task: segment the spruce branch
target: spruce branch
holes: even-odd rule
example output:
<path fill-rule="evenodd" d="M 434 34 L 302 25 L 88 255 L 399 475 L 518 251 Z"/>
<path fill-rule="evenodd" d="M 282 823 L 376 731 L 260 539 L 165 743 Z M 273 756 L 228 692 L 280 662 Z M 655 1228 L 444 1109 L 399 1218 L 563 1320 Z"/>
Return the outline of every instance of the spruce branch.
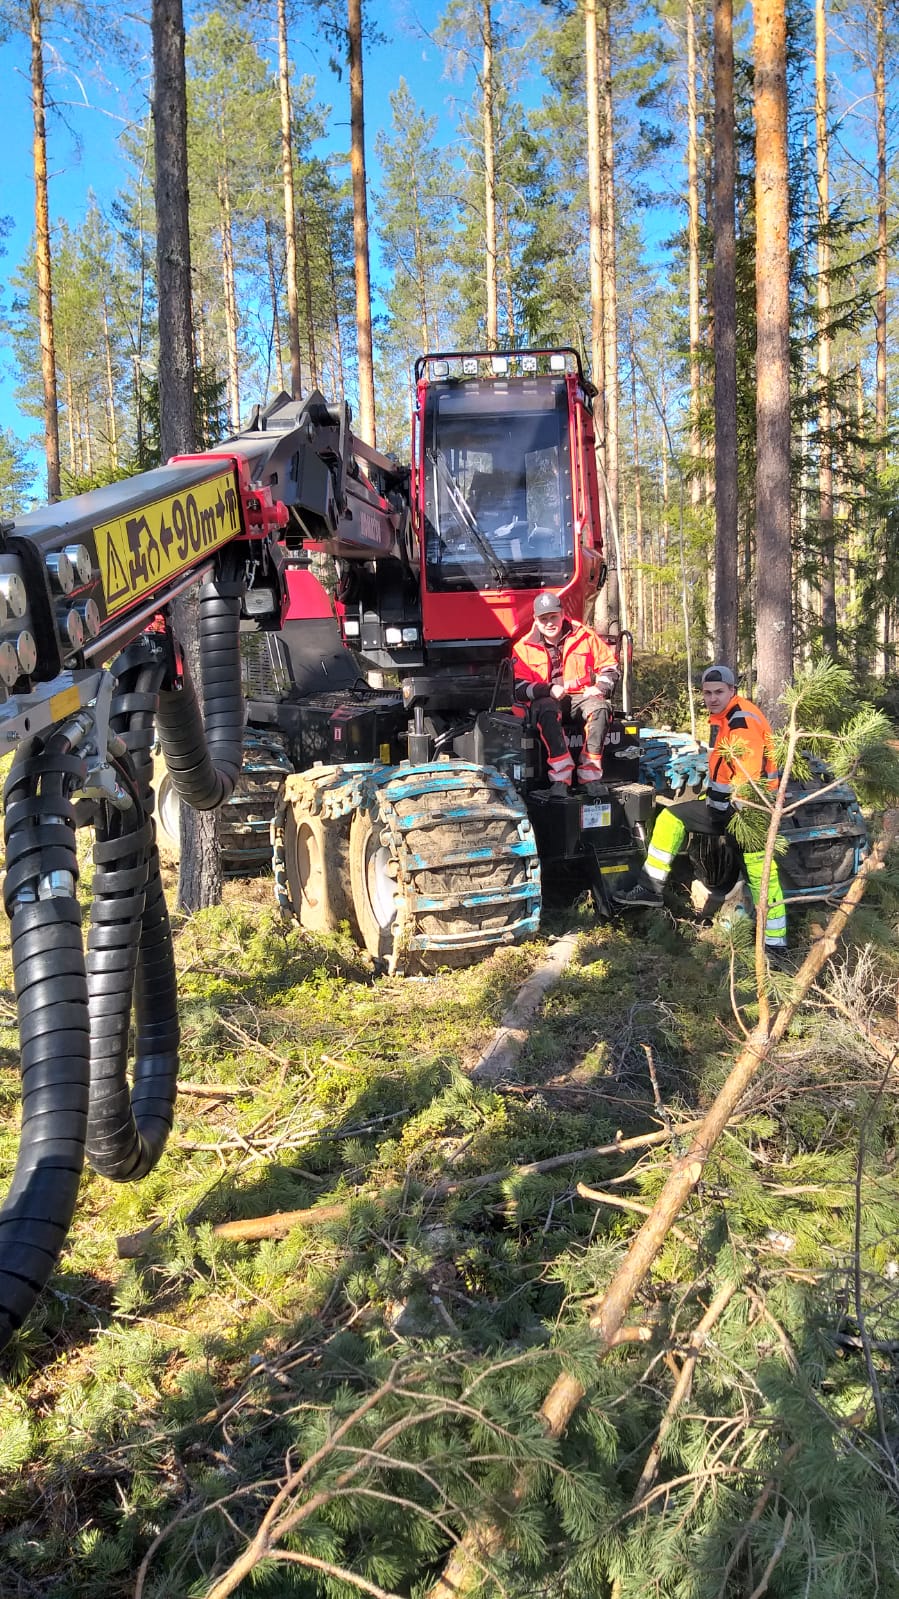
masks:
<path fill-rule="evenodd" d="M 825 962 L 833 954 L 857 905 L 861 902 L 870 876 L 882 869 L 886 856 L 899 834 L 899 811 L 892 811 L 884 818 L 884 831 L 830 919 L 822 937 L 812 947 L 797 973 L 790 993 L 770 1025 L 757 1023 L 718 1093 L 686 1155 L 677 1159 L 649 1217 L 634 1237 L 621 1264 L 604 1293 L 599 1307 L 587 1324 L 596 1337 L 602 1354 L 608 1349 L 664 1243 L 671 1226 L 701 1178 L 712 1150 L 773 1047 L 783 1039 L 801 1004 Z M 482 1561 L 500 1550 L 505 1539 L 496 1513 L 483 1516 L 464 1536 L 440 1578 L 428 1591 L 428 1599 L 455 1599 L 471 1591 L 478 1580 Z M 561 1437 L 586 1391 L 577 1377 L 563 1372 L 545 1398 L 538 1412 L 549 1437 Z M 526 1475 L 515 1488 L 516 1502 L 523 1502 L 529 1489 Z"/>

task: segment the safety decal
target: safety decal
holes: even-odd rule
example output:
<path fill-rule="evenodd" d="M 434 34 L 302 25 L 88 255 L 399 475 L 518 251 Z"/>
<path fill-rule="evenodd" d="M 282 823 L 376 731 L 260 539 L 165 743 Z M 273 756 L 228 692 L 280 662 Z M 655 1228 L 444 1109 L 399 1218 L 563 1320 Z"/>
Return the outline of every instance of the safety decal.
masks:
<path fill-rule="evenodd" d="M 182 493 L 161 499 L 94 529 L 97 559 L 103 583 L 107 616 L 118 612 L 195 562 L 197 557 L 209 553 L 242 532 L 237 493 L 232 473 L 227 471 Z"/>

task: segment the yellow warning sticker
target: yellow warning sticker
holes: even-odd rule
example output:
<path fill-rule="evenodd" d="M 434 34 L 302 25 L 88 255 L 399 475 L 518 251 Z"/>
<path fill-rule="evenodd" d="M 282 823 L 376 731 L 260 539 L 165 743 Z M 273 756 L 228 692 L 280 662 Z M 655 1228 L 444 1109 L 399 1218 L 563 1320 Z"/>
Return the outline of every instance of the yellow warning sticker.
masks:
<path fill-rule="evenodd" d="M 242 532 L 237 492 L 232 471 L 226 470 L 209 480 L 181 493 L 135 509 L 131 513 L 94 529 L 97 559 L 102 578 L 107 616 L 116 613 Z"/>

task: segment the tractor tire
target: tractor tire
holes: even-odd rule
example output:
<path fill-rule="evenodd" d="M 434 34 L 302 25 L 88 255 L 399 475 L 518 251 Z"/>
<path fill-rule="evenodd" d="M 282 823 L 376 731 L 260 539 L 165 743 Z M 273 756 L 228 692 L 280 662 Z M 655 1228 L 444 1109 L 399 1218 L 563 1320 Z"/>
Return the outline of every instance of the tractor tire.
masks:
<path fill-rule="evenodd" d="M 349 863 L 352 896 L 361 939 L 368 953 L 390 972 L 433 971 L 441 967 L 463 965 L 534 933 L 539 923 L 541 897 L 539 864 L 533 831 L 524 806 L 508 779 L 492 769 L 459 760 L 375 772 L 350 828 Z"/>
<path fill-rule="evenodd" d="M 244 764 L 230 800 L 217 810 L 217 833 L 221 850 L 223 871 L 230 876 L 256 875 L 271 864 L 270 832 L 283 783 L 294 769 L 283 738 L 275 731 L 248 731 L 244 741 Z M 154 762 L 155 811 L 157 842 L 163 852 L 176 859 L 180 857 L 180 800 L 161 756 Z"/>
<path fill-rule="evenodd" d="M 248 729 L 244 736 L 243 765 L 231 798 L 217 811 L 217 824 L 223 871 L 232 876 L 255 875 L 271 866 L 271 825 L 276 813 L 283 782 L 294 770 L 285 739 L 273 729 Z"/>
<path fill-rule="evenodd" d="M 284 864 L 291 904 L 301 926 L 309 932 L 323 933 L 335 931 L 344 920 L 358 933 L 350 890 L 349 871 L 350 815 L 334 817 L 322 815 L 321 806 L 322 779 L 314 779 L 303 783 L 303 792 L 288 799 L 283 820 L 283 842 Z M 329 768 L 329 775 L 340 770 Z"/>

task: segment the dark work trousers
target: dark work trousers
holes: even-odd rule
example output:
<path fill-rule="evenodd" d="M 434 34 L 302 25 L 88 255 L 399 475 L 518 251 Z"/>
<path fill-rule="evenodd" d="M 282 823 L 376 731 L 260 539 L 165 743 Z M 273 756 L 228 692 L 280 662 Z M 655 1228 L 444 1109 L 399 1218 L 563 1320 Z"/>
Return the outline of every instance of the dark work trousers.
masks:
<path fill-rule="evenodd" d="M 532 706 L 532 714 L 548 756 L 553 760 L 568 753 L 568 743 L 564 723 L 584 728 L 584 750 L 600 762 L 610 719 L 609 703 L 578 694 L 560 699 L 546 698 L 535 701 Z M 596 706 L 584 716 L 584 704 Z"/>

